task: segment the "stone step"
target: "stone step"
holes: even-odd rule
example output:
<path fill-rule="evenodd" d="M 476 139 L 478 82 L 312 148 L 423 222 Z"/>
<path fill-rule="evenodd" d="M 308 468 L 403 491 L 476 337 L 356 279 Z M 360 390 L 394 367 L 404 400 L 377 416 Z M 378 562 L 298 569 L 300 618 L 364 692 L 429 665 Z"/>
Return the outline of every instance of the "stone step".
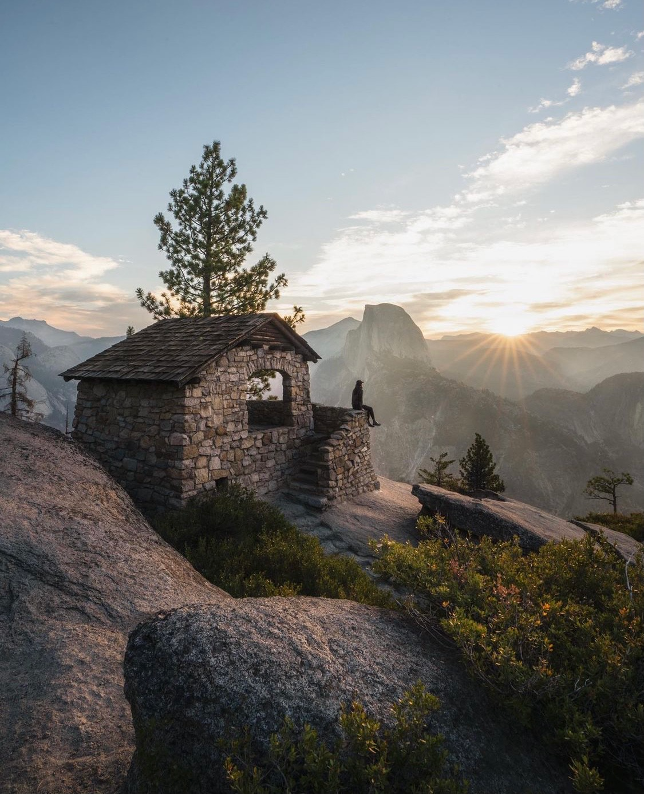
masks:
<path fill-rule="evenodd" d="M 290 500 L 297 503 L 320 510 L 324 510 L 328 505 L 328 501 L 326 497 L 304 492 L 294 489 L 288 488 L 282 493 Z"/>
<path fill-rule="evenodd" d="M 303 466 L 310 466 L 318 468 L 328 467 L 326 466 L 330 465 L 321 458 L 314 455 L 309 455 L 303 462 Z"/>
<path fill-rule="evenodd" d="M 295 483 L 313 488 L 318 488 L 318 480 L 316 475 L 311 475 L 306 473 L 301 470 L 293 476 L 291 477 L 290 482 Z"/>
<path fill-rule="evenodd" d="M 317 494 L 322 492 L 315 481 L 301 478 L 297 475 L 289 478 L 289 488 L 297 491 L 301 491 L 306 493 Z"/>
<path fill-rule="evenodd" d="M 305 461 L 301 466 L 298 474 L 307 474 L 316 477 L 320 471 L 322 467 L 316 464 L 308 463 L 310 462 Z"/>

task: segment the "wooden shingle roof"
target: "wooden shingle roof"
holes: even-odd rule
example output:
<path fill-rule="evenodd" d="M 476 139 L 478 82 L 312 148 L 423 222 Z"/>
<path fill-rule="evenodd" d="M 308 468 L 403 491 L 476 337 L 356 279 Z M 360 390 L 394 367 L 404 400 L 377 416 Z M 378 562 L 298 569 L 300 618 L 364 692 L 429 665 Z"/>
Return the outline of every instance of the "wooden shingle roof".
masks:
<path fill-rule="evenodd" d="M 243 343 L 259 346 L 266 345 L 274 349 L 291 349 L 302 355 L 305 360 L 316 361 L 321 358 L 312 348 L 275 313 L 258 313 L 258 314 L 218 316 L 202 318 L 172 318 L 158 321 L 100 353 L 60 374 L 65 380 L 90 378 L 135 381 L 161 381 L 183 386 L 194 377 L 212 360 Z"/>

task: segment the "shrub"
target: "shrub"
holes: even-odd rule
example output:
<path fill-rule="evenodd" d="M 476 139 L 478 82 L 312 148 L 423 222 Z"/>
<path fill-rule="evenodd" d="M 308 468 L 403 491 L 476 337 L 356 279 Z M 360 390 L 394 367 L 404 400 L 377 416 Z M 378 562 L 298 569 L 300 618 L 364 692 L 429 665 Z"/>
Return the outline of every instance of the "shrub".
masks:
<path fill-rule="evenodd" d="M 474 670 L 502 698 L 523 725 L 531 725 L 572 760 L 575 781 L 599 784 L 603 778 L 624 791 L 637 791 L 642 777 L 643 602 L 642 557 L 628 569 L 609 544 L 596 545 L 592 538 L 544 545 L 538 552 L 525 555 L 516 542 L 499 543 L 484 537 L 477 543 L 450 532 L 444 522 L 423 519 L 427 534 L 436 536 L 420 542 L 418 548 L 384 539 L 377 547 L 380 555 L 374 568 L 395 583 L 410 588 L 416 598 L 410 607 L 435 627 L 440 626 L 458 645 Z"/>
<path fill-rule="evenodd" d="M 358 602 L 386 607 L 394 607 L 390 595 L 377 587 L 356 561 L 346 557 L 326 555 L 318 539 L 303 533 L 290 523 L 277 508 L 259 499 L 250 491 L 234 485 L 226 491 L 190 501 L 185 509 L 169 512 L 152 520 L 158 533 L 189 560 L 206 579 L 236 597 L 261 596 L 289 596 L 300 595 L 351 599 Z"/>
<path fill-rule="evenodd" d="M 253 793 L 377 793 L 394 792 L 417 793 L 449 793 L 466 791 L 458 769 L 447 764 L 447 754 L 443 747 L 443 736 L 430 733 L 428 719 L 439 707 L 438 699 L 425 691 L 419 682 L 391 707 L 394 719 L 392 728 L 384 727 L 368 714 L 358 701 L 340 710 L 338 740 L 329 744 L 322 740 L 315 729 L 306 724 L 302 730 L 297 730 L 292 720 L 286 717 L 279 732 L 271 735 L 268 752 L 261 753 L 255 748 L 247 731 L 222 742 L 228 756 L 225 763 L 227 775 L 233 791 Z"/>
<path fill-rule="evenodd" d="M 644 535 L 643 531 L 644 521 L 644 517 L 643 512 L 635 512 L 628 514 L 591 512 L 584 516 L 578 516 L 574 518 L 580 521 L 598 524 L 628 535 L 642 543 Z"/>

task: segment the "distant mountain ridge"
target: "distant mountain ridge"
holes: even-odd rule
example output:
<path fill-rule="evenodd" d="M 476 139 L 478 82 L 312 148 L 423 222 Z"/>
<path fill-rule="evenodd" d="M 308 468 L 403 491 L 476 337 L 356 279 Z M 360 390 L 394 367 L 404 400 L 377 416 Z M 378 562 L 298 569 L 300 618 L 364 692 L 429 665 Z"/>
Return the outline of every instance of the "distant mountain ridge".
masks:
<path fill-rule="evenodd" d="M 64 331 L 51 326 L 45 320 L 27 319 L 18 316 L 6 321 L 0 321 L 0 324 L 23 330 L 31 333 L 38 338 L 45 344 L 50 347 L 75 344 L 79 342 L 85 342 L 94 339 L 88 336 L 81 336 L 72 331 Z"/>
<path fill-rule="evenodd" d="M 566 411 L 549 413 L 528 410 L 527 406 L 443 376 L 428 358 L 408 356 L 403 340 L 416 340 L 421 332 L 408 315 L 397 313 L 396 334 L 399 338 L 396 346 L 380 343 L 387 335 L 390 305 L 372 307 L 369 327 L 362 336 L 360 326 L 348 334 L 344 348 L 312 369 L 312 396 L 316 402 L 348 406 L 354 381 L 359 378 L 365 381 L 365 400 L 374 407 L 382 427 L 372 433 L 372 455 L 377 472 L 392 479 L 413 482 L 418 480 L 418 469 L 430 467 L 429 458 L 445 450 L 453 460 L 462 457 L 478 431 L 490 444 L 510 496 L 566 517 L 591 509 L 583 493 L 587 480 L 607 466 L 631 472 L 637 482 L 625 495 L 625 503 L 635 510 L 641 506 L 643 489 L 642 462 L 642 440 L 635 431 L 632 445 L 619 440 L 624 437 L 611 441 L 620 417 L 626 413 L 637 418 L 640 404 L 642 413 L 642 381 L 637 374 L 630 377 L 631 389 L 601 385 L 588 397 L 569 390 L 561 390 L 582 399 L 580 411 L 596 411 L 589 423 L 595 430 L 579 427 L 567 420 Z"/>
<path fill-rule="evenodd" d="M 32 377 L 27 383 L 27 395 L 36 402 L 35 410 L 43 415 L 43 422 L 62 431 L 71 426 L 76 400 L 76 382 L 65 382 L 58 373 L 104 350 L 124 338 L 123 336 L 94 338 L 55 328 L 45 321 L 24 319 L 18 317 L 5 321 L 0 321 L 0 364 L 9 364 L 24 332 L 31 346 L 33 355 L 25 363 Z M 0 409 L 4 403 L 0 401 Z"/>
<path fill-rule="evenodd" d="M 561 388 L 584 392 L 601 381 L 618 373 L 643 371 L 643 336 L 638 332 L 607 332 L 594 328 L 579 332 L 541 332 L 510 339 L 500 335 L 466 335 L 426 341 L 434 364 L 447 377 L 455 378 L 475 387 L 489 389 L 499 395 L 515 400 L 520 399 L 541 388 Z M 546 347 L 554 342 L 555 347 Z"/>

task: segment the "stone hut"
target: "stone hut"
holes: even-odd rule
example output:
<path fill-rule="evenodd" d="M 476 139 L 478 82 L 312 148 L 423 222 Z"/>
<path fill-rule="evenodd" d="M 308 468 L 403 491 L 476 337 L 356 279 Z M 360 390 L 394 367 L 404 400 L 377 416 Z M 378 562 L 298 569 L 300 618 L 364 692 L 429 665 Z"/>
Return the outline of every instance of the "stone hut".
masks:
<path fill-rule="evenodd" d="M 96 456 L 144 510 L 182 506 L 192 496 L 236 482 L 261 494 L 286 489 L 303 502 L 320 507 L 379 487 L 371 464 L 369 431 L 364 412 L 311 404 L 308 362 L 320 359 L 317 353 L 275 313 L 259 314 L 161 320 L 61 374 L 66 380 L 79 379 L 73 436 Z M 274 371 L 282 376 L 283 399 L 247 400 L 250 377 L 262 370 Z"/>

